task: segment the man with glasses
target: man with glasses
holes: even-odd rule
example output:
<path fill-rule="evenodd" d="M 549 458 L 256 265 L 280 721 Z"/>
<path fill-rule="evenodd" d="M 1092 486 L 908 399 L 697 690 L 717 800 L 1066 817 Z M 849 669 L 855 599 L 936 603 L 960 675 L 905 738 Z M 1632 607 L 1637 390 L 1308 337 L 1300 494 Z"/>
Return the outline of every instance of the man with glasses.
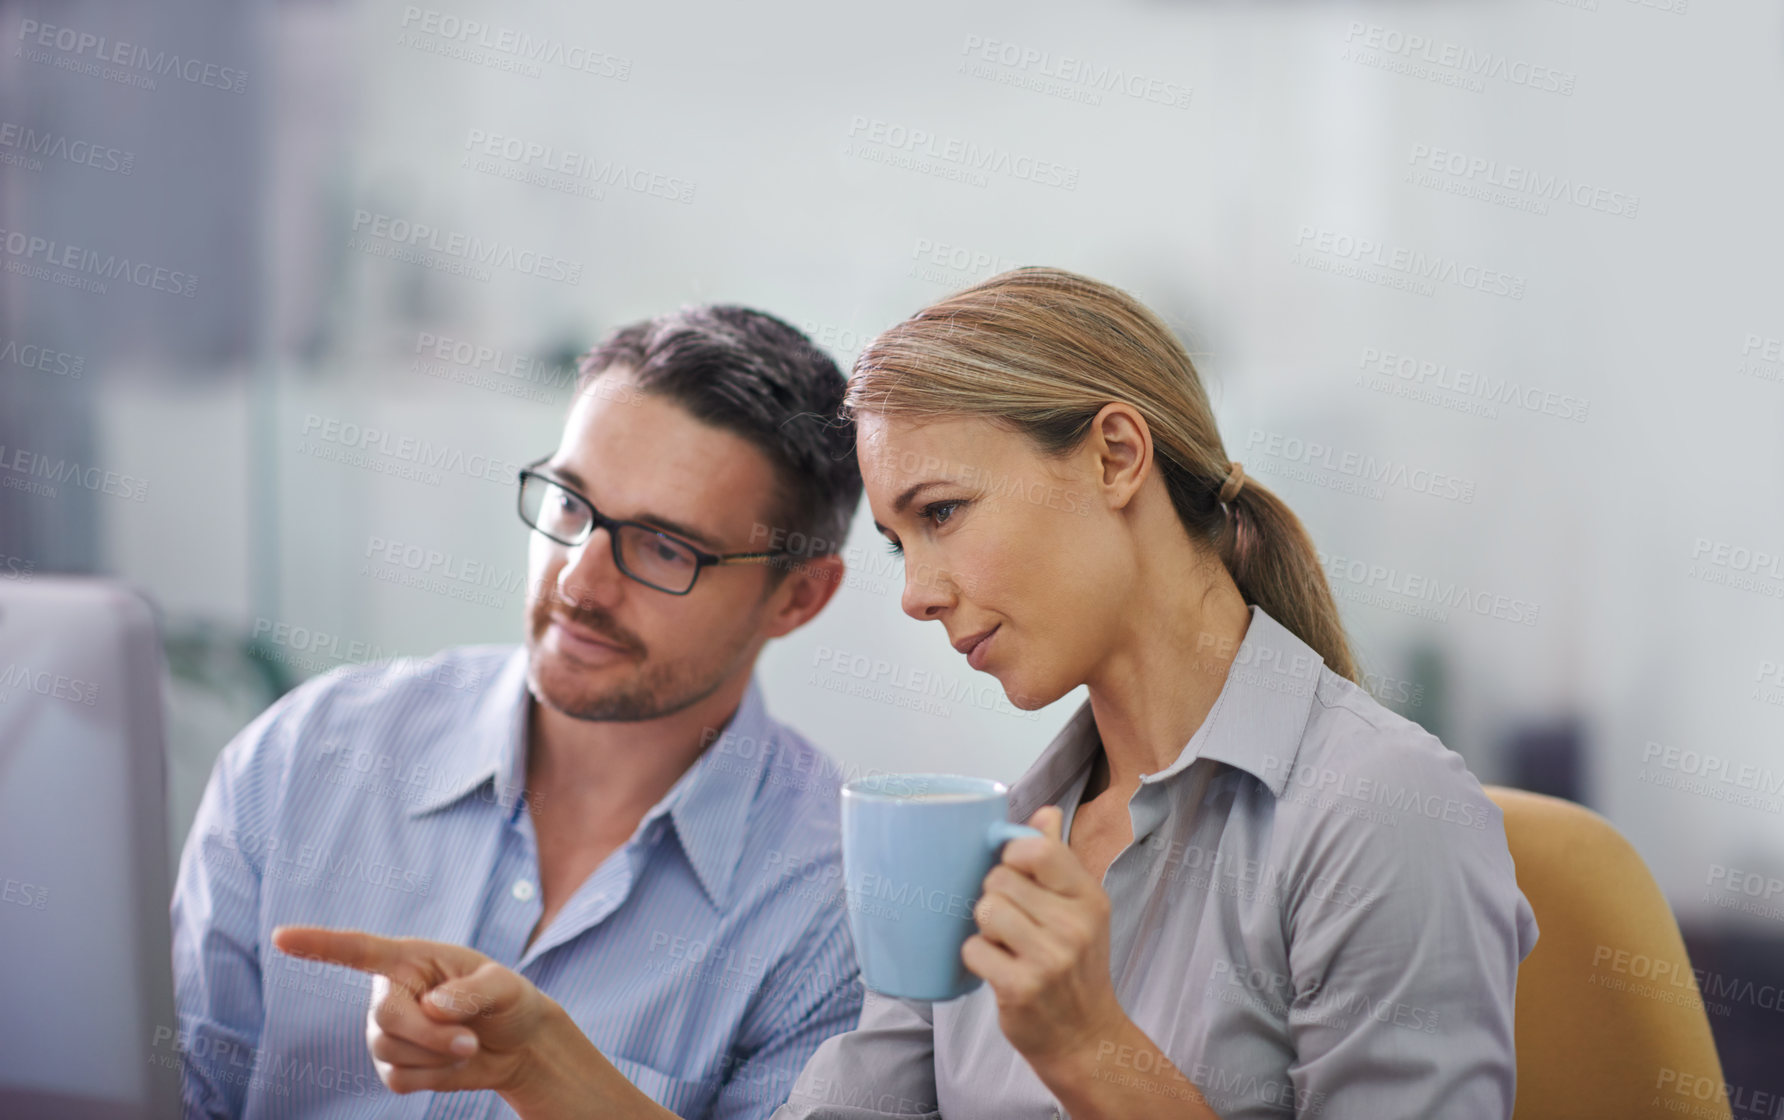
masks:
<path fill-rule="evenodd" d="M 429 658 L 339 669 L 291 691 L 241 732 L 219 757 L 185 848 L 171 912 L 187 1115 L 242 1117 L 488 1117 L 513 1114 L 547 1062 L 572 1060 L 595 1092 L 589 1115 L 765 1117 L 785 1098 L 795 1076 L 823 1038 L 854 1026 L 862 997 L 840 896 L 837 767 L 766 711 L 753 670 L 764 643 L 804 625 L 828 603 L 844 572 L 836 554 L 862 490 L 848 429 L 835 421 L 845 382 L 835 365 L 787 323 L 744 307 L 695 307 L 620 329 L 582 358 L 580 383 L 557 451 L 520 472 L 519 515 L 531 530 L 524 644 L 454 647 Z M 528 997 L 469 1009 L 446 1025 L 446 981 L 472 975 Z M 576 1028 L 574 1055 L 530 1045 L 542 1021 Z M 798 556 L 748 546 L 797 535 L 813 544 Z"/>

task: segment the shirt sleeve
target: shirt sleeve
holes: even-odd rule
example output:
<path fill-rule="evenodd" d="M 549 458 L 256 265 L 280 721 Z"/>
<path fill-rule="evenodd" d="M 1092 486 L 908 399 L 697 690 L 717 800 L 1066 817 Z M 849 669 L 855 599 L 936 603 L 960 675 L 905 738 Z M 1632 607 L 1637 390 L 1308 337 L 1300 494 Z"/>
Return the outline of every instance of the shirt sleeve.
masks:
<path fill-rule="evenodd" d="M 212 771 L 182 852 L 170 913 L 185 1117 L 234 1118 L 242 1113 L 254 1070 L 263 1019 L 261 970 L 259 957 L 261 872 L 268 849 L 278 844 L 267 807 L 276 803 L 277 755 L 287 735 L 283 718 L 292 701 L 289 693 L 244 728 L 224 749 Z"/>
<path fill-rule="evenodd" d="M 1420 740 L 1354 754 L 1334 766 L 1338 788 L 1350 791 L 1311 815 L 1311 836 L 1298 845 L 1306 859 L 1285 906 L 1293 996 L 1287 1019 L 1296 1058 L 1289 1068 L 1299 1115 L 1318 1115 L 1324 1120 L 1372 1120 L 1384 1116 L 1509 1118 L 1515 1091 L 1514 1001 L 1517 967 L 1537 939 L 1533 913 L 1517 885 L 1500 813 L 1456 755 L 1427 734 Z"/>
<path fill-rule="evenodd" d="M 866 991 L 858 1028 L 826 1039 L 802 1070 L 786 1104 L 774 1113 L 772 1120 L 873 1120 L 896 1116 L 905 1120 L 940 1120 L 935 1081 L 933 1019 L 930 1004 L 898 999 Z"/>

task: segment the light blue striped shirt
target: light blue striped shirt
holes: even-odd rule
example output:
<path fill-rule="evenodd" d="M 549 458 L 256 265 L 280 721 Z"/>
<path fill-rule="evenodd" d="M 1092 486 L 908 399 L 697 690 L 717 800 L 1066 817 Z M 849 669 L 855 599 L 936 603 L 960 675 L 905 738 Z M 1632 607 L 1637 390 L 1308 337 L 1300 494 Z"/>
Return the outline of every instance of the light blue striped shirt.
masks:
<path fill-rule="evenodd" d="M 863 996 L 840 891 L 839 770 L 804 738 L 770 718 L 754 679 L 732 718 L 699 759 L 565 904 L 531 947 L 524 943 L 542 915 L 536 842 L 525 792 L 526 650 L 492 645 L 453 648 L 435 656 L 338 669 L 293 690 L 242 730 L 219 757 L 184 849 L 171 911 L 187 1116 L 481 1118 L 514 1115 L 494 1092 L 392 1095 L 378 1079 L 365 1041 L 368 975 L 279 953 L 269 943 L 277 924 L 315 924 L 467 944 L 527 977 L 562 1006 L 612 1063 L 654 1100 L 685 1117 L 757 1118 L 773 1112 L 820 1041 L 856 1023 Z"/>

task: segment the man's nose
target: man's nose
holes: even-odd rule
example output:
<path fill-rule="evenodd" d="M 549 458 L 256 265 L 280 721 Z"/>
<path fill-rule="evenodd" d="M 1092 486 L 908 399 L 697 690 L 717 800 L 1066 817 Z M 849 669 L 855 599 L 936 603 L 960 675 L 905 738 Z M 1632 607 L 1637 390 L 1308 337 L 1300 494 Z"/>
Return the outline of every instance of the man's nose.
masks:
<path fill-rule="evenodd" d="M 568 547 L 565 562 L 557 577 L 558 590 L 563 599 L 575 603 L 592 602 L 602 606 L 611 606 L 620 596 L 627 577 L 618 568 L 614 559 L 611 536 L 606 528 L 598 526 L 580 545 Z"/>

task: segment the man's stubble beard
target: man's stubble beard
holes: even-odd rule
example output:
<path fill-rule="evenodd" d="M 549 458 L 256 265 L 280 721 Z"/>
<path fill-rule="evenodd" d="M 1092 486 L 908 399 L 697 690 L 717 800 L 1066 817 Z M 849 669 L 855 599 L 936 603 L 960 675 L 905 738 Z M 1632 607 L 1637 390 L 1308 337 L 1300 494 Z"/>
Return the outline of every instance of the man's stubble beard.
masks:
<path fill-rule="evenodd" d="M 528 689 L 538 701 L 574 719 L 593 721 L 637 722 L 670 716 L 704 700 L 719 688 L 729 674 L 734 657 L 721 659 L 708 666 L 697 666 L 684 662 L 653 665 L 642 643 L 601 611 L 570 610 L 571 619 L 633 651 L 631 678 L 620 684 L 599 690 L 588 682 L 592 675 L 581 671 L 573 658 L 544 649 L 544 635 L 551 622 L 552 603 L 541 601 L 533 607 L 528 645 Z M 609 672 L 621 666 L 612 663 L 599 672 Z"/>
<path fill-rule="evenodd" d="M 541 649 L 537 643 L 529 644 L 529 688 L 538 701 L 573 718 L 590 721 L 634 722 L 662 718 L 683 710 L 711 695 L 723 681 L 722 673 L 703 680 L 687 665 L 647 665 L 634 673 L 630 681 L 600 690 L 588 683 L 588 674 L 580 673 L 574 661 Z"/>

